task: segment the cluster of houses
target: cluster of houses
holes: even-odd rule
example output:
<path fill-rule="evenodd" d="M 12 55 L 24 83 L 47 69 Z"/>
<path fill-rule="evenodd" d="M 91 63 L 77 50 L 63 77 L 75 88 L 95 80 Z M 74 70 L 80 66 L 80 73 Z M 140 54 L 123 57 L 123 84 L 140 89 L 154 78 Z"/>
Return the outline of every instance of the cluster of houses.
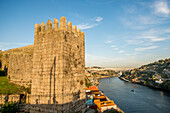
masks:
<path fill-rule="evenodd" d="M 86 70 L 85 73 L 85 74 L 88 78 L 89 82 L 93 83 L 91 84 L 94 85 L 98 85 L 99 84 L 98 79 L 98 78 L 93 76 L 91 73 Z"/>
<path fill-rule="evenodd" d="M 154 73 L 153 77 L 159 80 L 155 80 L 155 83 L 159 84 L 163 83 L 162 79 L 160 78 L 162 77 L 160 77 L 155 74 Z"/>
<path fill-rule="evenodd" d="M 152 75 L 154 76 L 156 80 L 155 79 L 155 83 L 160 84 L 164 83 L 163 82 L 162 78 L 161 78 L 156 75 Z M 145 81 L 143 80 L 138 80 L 138 78 L 134 78 L 133 80 L 132 78 L 132 82 L 138 83 L 143 82 Z M 151 79 L 150 77 L 149 79 Z"/>
<path fill-rule="evenodd" d="M 107 110 L 113 109 L 118 110 L 118 108 L 116 104 L 115 104 L 113 100 L 111 100 L 107 97 L 99 90 L 97 86 L 90 86 L 88 89 L 86 86 L 86 103 L 87 107 L 98 110 L 100 113 L 101 113 Z"/>

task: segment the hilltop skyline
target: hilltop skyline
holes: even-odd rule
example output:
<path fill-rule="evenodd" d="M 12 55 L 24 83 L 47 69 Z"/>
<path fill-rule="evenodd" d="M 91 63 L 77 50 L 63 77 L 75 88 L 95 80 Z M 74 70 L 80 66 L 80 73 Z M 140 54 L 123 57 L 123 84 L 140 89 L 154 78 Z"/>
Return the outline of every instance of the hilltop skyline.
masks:
<path fill-rule="evenodd" d="M 79 0 L 72 1 L 48 0 L 50 1 L 42 0 L 28 0 L 19 0 L 15 1 L 9 0 L 0 0 L 0 10 L 1 14 L 0 23 L 1 24 L 0 31 L 0 50 L 6 50 L 33 44 L 34 40 L 34 25 L 37 23 L 41 24 L 41 22 L 47 23 L 48 18 L 49 19 L 54 22 L 54 18 L 60 19 L 60 17 L 64 16 L 67 18 L 67 22 L 72 21 L 73 25 L 78 25 L 76 26 L 85 32 L 85 46 L 86 66 L 114 67 L 136 67 L 156 61 L 156 60 L 168 58 L 170 57 L 170 44 L 170 1 L 166 0 L 126 0 L 122 1 L 118 0 L 98 0 L 90 1 L 92 0 L 78 1 Z"/>

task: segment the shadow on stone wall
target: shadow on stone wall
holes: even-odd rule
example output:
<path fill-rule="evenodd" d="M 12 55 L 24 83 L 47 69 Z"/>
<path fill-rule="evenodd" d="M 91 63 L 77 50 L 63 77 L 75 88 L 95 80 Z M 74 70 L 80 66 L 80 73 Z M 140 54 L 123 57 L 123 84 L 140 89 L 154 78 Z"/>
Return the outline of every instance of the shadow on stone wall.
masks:
<path fill-rule="evenodd" d="M 50 72 L 50 87 L 49 91 L 50 89 L 49 93 L 50 91 L 49 96 L 51 101 L 51 95 L 52 97 L 51 92 L 52 89 L 51 88 L 52 76 L 52 72 L 53 74 L 54 73 L 54 80 L 53 78 L 54 82 L 54 86 L 53 89 L 54 87 L 53 91 L 54 89 L 53 100 L 53 104 L 55 104 L 56 103 L 55 98 L 55 74 L 56 69 L 55 71 L 56 67 L 56 57 L 54 57 L 54 59 Z M 50 100 L 48 103 L 50 104 Z M 54 72 L 53 72 L 53 71 L 54 71 Z"/>
<path fill-rule="evenodd" d="M 8 69 L 6 65 L 4 67 L 4 71 L 6 77 L 8 74 Z"/>

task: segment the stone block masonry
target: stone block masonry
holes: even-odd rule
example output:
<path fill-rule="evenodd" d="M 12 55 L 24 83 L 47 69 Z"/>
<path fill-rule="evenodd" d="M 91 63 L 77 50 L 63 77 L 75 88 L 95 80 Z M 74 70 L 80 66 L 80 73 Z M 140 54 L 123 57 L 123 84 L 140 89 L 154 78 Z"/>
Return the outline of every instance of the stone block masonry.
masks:
<path fill-rule="evenodd" d="M 32 75 L 33 61 L 33 53 L 34 49 L 33 45 L 28 45 L 30 46 L 20 47 L 22 48 L 17 48 L 5 51 L 0 53 L 1 54 L 1 58 L 0 59 L 2 67 L 1 67 L 3 70 L 5 66 L 7 70 L 7 78 L 11 80 L 9 81 L 12 82 L 22 86 L 26 86 L 26 87 L 30 86 L 32 79 Z"/>
<path fill-rule="evenodd" d="M 8 95 L 8 100 L 10 102 L 19 102 L 20 100 L 20 95 L 18 94 L 14 94 L 12 95 Z M 0 94 L 0 105 L 5 103 L 5 98 L 7 95 L 4 95 Z"/>
<path fill-rule="evenodd" d="M 20 85 L 26 86 L 31 84 L 31 95 L 28 100 L 30 105 L 26 106 L 32 113 L 37 112 L 45 113 L 52 112 L 50 113 L 57 112 L 84 112 L 86 108 L 85 101 L 85 50 L 84 32 L 83 32 L 75 26 L 76 25 L 72 26 L 72 22 L 67 22 L 66 17 L 61 17 L 60 22 L 55 18 L 52 26 L 52 22 L 48 19 L 46 26 L 44 22 L 42 22 L 41 25 L 35 23 L 34 45 L 9 50 L 2 53 L 1 57 L 2 69 L 5 65 L 8 69 L 7 74 L 11 81 Z"/>
<path fill-rule="evenodd" d="M 41 26 L 39 24 L 35 24 L 34 50 L 33 61 L 33 73 L 31 93 L 31 104 L 55 104 L 64 105 L 60 108 L 64 111 L 70 111 L 73 107 L 75 111 L 81 111 L 80 106 L 85 108 L 85 83 L 84 79 L 85 71 L 85 61 L 84 38 L 84 33 L 79 28 L 78 31 L 75 25 L 72 30 L 72 24 L 70 21 L 67 25 L 67 21 L 65 17 L 60 17 L 60 27 L 58 26 L 59 24 L 58 20 L 55 17 L 53 24 L 53 30 L 52 27 L 52 21 L 48 20 L 46 25 L 42 21 Z M 82 102 L 77 104 L 80 100 Z"/>

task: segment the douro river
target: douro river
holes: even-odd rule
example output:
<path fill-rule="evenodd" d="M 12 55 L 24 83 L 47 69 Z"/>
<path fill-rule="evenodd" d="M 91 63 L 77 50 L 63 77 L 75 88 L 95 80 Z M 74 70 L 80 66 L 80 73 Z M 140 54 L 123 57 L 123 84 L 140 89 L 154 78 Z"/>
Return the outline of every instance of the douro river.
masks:
<path fill-rule="evenodd" d="M 146 86 L 125 82 L 121 80 L 117 77 L 111 77 L 113 78 L 108 78 L 100 79 L 99 82 L 100 82 L 99 89 L 104 92 L 104 94 L 114 101 L 125 113 L 170 113 L 170 93 L 165 92 L 158 90 L 153 89 Z"/>

